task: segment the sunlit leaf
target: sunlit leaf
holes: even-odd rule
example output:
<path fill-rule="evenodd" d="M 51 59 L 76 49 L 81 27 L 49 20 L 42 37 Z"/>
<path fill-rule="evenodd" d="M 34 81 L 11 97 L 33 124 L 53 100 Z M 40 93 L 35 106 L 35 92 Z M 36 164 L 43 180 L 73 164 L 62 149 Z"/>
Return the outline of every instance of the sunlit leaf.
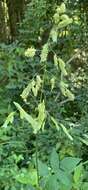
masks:
<path fill-rule="evenodd" d="M 60 69 L 63 75 L 66 76 L 67 74 L 67 72 L 65 68 L 65 64 L 63 60 L 60 58 L 58 58 L 59 64 Z"/>
<path fill-rule="evenodd" d="M 36 80 L 32 80 L 28 85 L 23 91 L 21 95 L 21 96 L 25 102 L 26 100 L 27 102 L 27 98 L 29 94 L 31 91 L 31 89 L 35 97 L 38 95 L 38 92 L 41 86 L 42 82 L 42 81 L 39 75 L 37 75 L 36 78 Z"/>
<path fill-rule="evenodd" d="M 55 118 L 51 116 L 51 120 L 54 124 L 57 130 L 59 131 L 60 127 L 58 124 L 58 123 Z"/>
<path fill-rule="evenodd" d="M 63 95 L 66 96 L 67 96 L 66 91 L 66 90 L 68 86 L 69 85 L 63 82 L 65 81 L 61 80 L 60 83 L 60 89 Z"/>
<path fill-rule="evenodd" d="M 20 113 L 20 118 L 22 119 L 26 119 L 24 120 L 28 121 L 29 125 L 30 123 L 34 131 L 34 133 L 37 133 L 38 129 L 39 131 L 39 126 L 37 121 L 34 119 L 36 118 L 34 118 L 26 112 L 24 110 L 18 103 L 14 102 L 15 106 L 16 106 Z"/>
<path fill-rule="evenodd" d="M 31 84 L 31 88 L 34 95 L 36 98 L 37 94 L 36 83 L 36 81 L 34 80 L 32 80 Z"/>
<path fill-rule="evenodd" d="M 20 118 L 22 119 L 26 119 L 24 120 L 28 121 L 28 123 L 32 126 L 34 134 L 35 133 L 36 134 L 41 128 L 44 122 L 46 116 L 45 111 L 45 106 L 44 101 L 38 105 L 38 111 L 39 113 L 37 118 L 34 118 L 25 111 L 24 110 L 18 103 L 14 102 L 15 106 L 16 106 L 20 113 Z"/>
<path fill-rule="evenodd" d="M 68 15 L 64 14 L 62 16 L 61 14 L 61 19 L 64 20 L 65 20 L 69 19 Z"/>
<path fill-rule="evenodd" d="M 21 183 L 24 184 L 34 185 L 38 185 L 38 179 L 37 181 L 38 177 L 37 179 L 37 173 L 36 169 L 34 169 L 30 171 L 25 170 L 16 176 L 16 180 Z"/>
<path fill-rule="evenodd" d="M 67 26 L 72 23 L 72 19 L 68 19 L 61 21 L 58 25 L 58 29 L 60 29 Z"/>
<path fill-rule="evenodd" d="M 36 120 L 39 124 L 40 128 L 41 128 L 45 120 L 46 116 L 45 108 L 45 104 L 44 101 L 42 102 L 38 105 L 38 111 L 39 113 L 37 118 L 36 119 Z M 43 125 L 43 127 L 44 127 L 44 126 Z"/>
<path fill-rule="evenodd" d="M 88 140 L 84 139 L 80 137 L 79 136 L 80 141 L 86 145 L 88 146 Z"/>
<path fill-rule="evenodd" d="M 54 29 L 52 29 L 50 34 L 53 41 L 54 42 L 56 43 L 57 42 L 58 32 L 57 30 L 53 28 Z"/>
<path fill-rule="evenodd" d="M 56 54 L 54 54 L 54 64 L 58 70 L 58 59 Z"/>
<path fill-rule="evenodd" d="M 15 112 L 11 112 L 6 119 L 3 125 L 1 126 L 5 128 L 9 125 L 7 124 L 11 123 L 12 125 L 14 118 L 14 116 Z"/>
<path fill-rule="evenodd" d="M 61 3 L 60 7 L 59 5 L 59 13 L 61 14 L 65 12 L 66 11 L 66 7 L 64 3 Z"/>
<path fill-rule="evenodd" d="M 37 75 L 36 78 L 36 87 L 35 85 L 36 93 L 36 97 L 38 95 L 38 91 L 39 91 L 41 87 L 42 81 L 39 75 Z"/>
<path fill-rule="evenodd" d="M 62 79 L 60 82 L 60 87 L 62 94 L 66 97 L 71 101 L 74 101 L 75 97 L 73 93 L 68 89 L 68 85 L 65 83 L 64 82 Z"/>
<path fill-rule="evenodd" d="M 43 62 L 47 61 L 48 51 L 49 51 L 47 42 L 43 47 L 40 57 L 41 57 L 41 62 Z"/>
<path fill-rule="evenodd" d="M 73 175 L 74 181 L 76 184 L 79 183 L 80 180 L 82 175 L 83 169 L 83 168 L 82 164 L 81 164 L 77 166 L 74 171 L 74 177 Z"/>
<path fill-rule="evenodd" d="M 25 51 L 24 55 L 27 57 L 34 57 L 36 50 L 35 48 L 31 47 L 26 50 Z"/>
<path fill-rule="evenodd" d="M 66 94 L 70 101 L 74 101 L 75 97 L 73 93 L 68 89 L 66 89 Z"/>
<path fill-rule="evenodd" d="M 64 132 L 71 141 L 73 141 L 73 137 L 71 136 L 66 128 L 63 124 L 60 124 L 60 125 L 62 128 Z"/>
<path fill-rule="evenodd" d="M 58 24 L 60 20 L 60 16 L 58 12 L 56 12 L 53 17 L 54 19 L 55 24 L 57 25 Z"/>
<path fill-rule="evenodd" d="M 27 98 L 31 90 L 31 83 L 28 84 L 28 85 L 23 91 L 21 95 L 21 96 L 25 102 L 26 100 L 27 102 Z"/>
<path fill-rule="evenodd" d="M 50 79 L 51 85 L 51 90 L 53 90 L 55 86 L 55 77 L 52 77 L 51 81 Z"/>

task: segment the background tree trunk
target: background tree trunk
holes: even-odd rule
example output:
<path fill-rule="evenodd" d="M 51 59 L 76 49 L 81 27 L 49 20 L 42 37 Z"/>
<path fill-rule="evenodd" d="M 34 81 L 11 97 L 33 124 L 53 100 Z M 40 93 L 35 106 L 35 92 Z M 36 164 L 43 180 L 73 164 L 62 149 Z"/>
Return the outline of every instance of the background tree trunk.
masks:
<path fill-rule="evenodd" d="M 0 1 L 0 42 L 5 42 L 6 40 L 6 28 L 5 17 L 4 6 L 4 2 L 1 0 Z"/>
<path fill-rule="evenodd" d="M 14 40 L 17 35 L 17 24 L 20 23 L 23 15 L 24 10 L 25 0 L 6 0 L 7 5 L 8 9 L 9 21 L 10 32 L 12 41 Z"/>

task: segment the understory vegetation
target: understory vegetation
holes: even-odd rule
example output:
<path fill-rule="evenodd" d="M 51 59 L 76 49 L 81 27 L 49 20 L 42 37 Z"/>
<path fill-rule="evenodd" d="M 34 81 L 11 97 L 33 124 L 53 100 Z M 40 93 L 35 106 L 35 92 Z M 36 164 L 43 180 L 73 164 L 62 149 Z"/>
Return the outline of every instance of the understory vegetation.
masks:
<path fill-rule="evenodd" d="M 62 1 L 58 0 L 12 0 L 1 0 L 0 3 L 0 190 L 88 190 L 88 4 L 87 0 L 66 0 Z"/>

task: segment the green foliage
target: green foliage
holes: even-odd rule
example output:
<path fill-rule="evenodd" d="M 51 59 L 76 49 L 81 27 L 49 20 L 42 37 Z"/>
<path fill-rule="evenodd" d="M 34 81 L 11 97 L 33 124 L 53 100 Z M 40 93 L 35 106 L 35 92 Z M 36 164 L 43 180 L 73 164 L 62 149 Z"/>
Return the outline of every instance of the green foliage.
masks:
<path fill-rule="evenodd" d="M 34 118 L 30 115 L 25 112 L 18 103 L 14 102 L 15 106 L 16 106 L 20 113 L 20 118 L 22 119 L 26 119 L 24 120 L 28 121 L 29 125 L 30 123 L 33 129 L 35 135 L 42 127 L 43 125 L 44 127 L 44 121 L 46 116 L 45 115 L 45 106 L 44 101 L 38 105 L 38 109 L 39 113 L 37 118 Z"/>
<path fill-rule="evenodd" d="M 88 153 L 87 149 L 88 143 L 88 94 L 88 70 L 87 62 L 88 58 L 87 53 L 87 46 L 84 45 L 87 43 L 87 35 L 85 39 L 87 26 L 86 21 L 83 20 L 82 13 L 83 8 L 79 6 L 80 2 L 66 1 L 66 6 L 64 3 L 53 0 L 32 0 L 30 3 L 26 2 L 24 19 L 19 26 L 19 34 L 16 41 L 10 44 L 0 44 L 0 85 L 0 137 L 0 189 L 3 190 L 51 190 L 83 190 L 88 189 Z M 84 10 L 86 17 L 87 15 L 86 10 Z"/>
<path fill-rule="evenodd" d="M 55 188 L 56 190 L 59 189 L 69 189 L 69 190 L 73 188 L 80 188 L 83 183 L 83 176 L 82 178 L 83 170 L 83 163 L 79 164 L 80 160 L 79 158 L 67 157 L 60 161 L 58 155 L 55 150 L 54 148 L 50 156 L 50 163 L 47 165 L 39 160 L 38 163 L 39 178 L 40 184 L 40 189 L 45 189 L 49 190 Z M 30 169 L 29 172 L 26 170 L 21 171 L 21 173 L 16 176 L 16 180 L 23 184 L 30 184 L 35 187 L 38 188 L 37 174 L 35 169 Z"/>

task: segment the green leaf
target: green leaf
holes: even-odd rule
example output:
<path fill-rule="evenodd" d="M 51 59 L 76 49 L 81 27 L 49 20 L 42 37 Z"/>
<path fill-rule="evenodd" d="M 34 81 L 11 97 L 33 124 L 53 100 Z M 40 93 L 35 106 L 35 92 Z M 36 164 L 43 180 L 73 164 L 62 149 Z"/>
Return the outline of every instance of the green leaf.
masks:
<path fill-rule="evenodd" d="M 72 187 L 71 186 L 67 186 L 63 184 L 60 184 L 60 190 L 72 190 Z"/>
<path fill-rule="evenodd" d="M 51 116 L 51 120 L 54 124 L 57 130 L 59 131 L 60 128 L 55 118 Z"/>
<path fill-rule="evenodd" d="M 59 11 L 60 14 L 64 13 L 66 11 L 66 7 L 64 3 L 61 3 L 61 5 L 59 7 L 60 10 Z"/>
<path fill-rule="evenodd" d="M 53 29 L 52 29 L 50 34 L 53 41 L 55 44 L 57 42 L 58 32 L 54 27 Z"/>
<path fill-rule="evenodd" d="M 81 160 L 80 158 L 72 157 L 65 157 L 60 163 L 60 165 L 61 169 L 62 169 L 68 173 L 70 173 L 74 171 L 76 167 L 79 163 Z"/>
<path fill-rule="evenodd" d="M 84 182 L 82 186 L 82 189 L 80 190 L 87 190 L 88 188 L 88 182 Z"/>
<path fill-rule="evenodd" d="M 84 139 L 80 137 L 79 136 L 80 141 L 86 145 L 88 146 L 88 140 Z"/>
<path fill-rule="evenodd" d="M 48 51 L 49 51 L 47 42 L 43 47 L 40 57 L 41 57 L 41 62 L 43 62 L 47 61 Z"/>
<path fill-rule="evenodd" d="M 59 158 L 57 153 L 55 149 L 55 147 L 52 151 L 51 155 L 50 156 L 50 163 L 53 171 L 55 172 L 59 170 Z"/>
<path fill-rule="evenodd" d="M 64 82 L 62 79 L 60 82 L 60 88 L 62 93 L 66 98 L 67 96 L 70 101 L 73 101 L 75 98 L 74 94 L 72 94 L 72 92 L 68 89 L 68 85 L 65 83 Z"/>
<path fill-rule="evenodd" d="M 37 171 L 34 169 L 30 171 L 30 172 L 26 170 L 25 170 L 16 176 L 16 180 L 21 183 L 23 184 L 36 185 L 38 184 L 37 177 Z"/>
<path fill-rule="evenodd" d="M 63 75 L 66 76 L 67 76 L 67 72 L 65 68 L 65 64 L 63 60 L 60 58 L 58 58 L 59 64 L 60 69 Z"/>
<path fill-rule="evenodd" d="M 66 89 L 66 94 L 70 101 L 74 101 L 75 97 L 73 93 L 68 89 Z"/>
<path fill-rule="evenodd" d="M 69 19 L 68 15 L 64 14 L 62 15 L 61 16 L 61 20 L 65 20 Z"/>
<path fill-rule="evenodd" d="M 26 121 L 28 121 L 29 125 L 30 123 L 33 129 L 35 134 L 37 133 L 37 132 L 40 128 L 40 127 L 36 120 L 30 115 L 26 112 L 24 110 L 18 103 L 14 102 L 15 106 L 16 106 L 20 113 L 20 118 L 22 119 L 26 119 Z"/>
<path fill-rule="evenodd" d="M 15 106 L 16 106 L 20 113 L 20 118 L 22 119 L 26 119 L 27 120 L 29 124 L 31 124 L 32 127 L 35 134 L 41 129 L 42 126 L 42 124 L 44 128 L 44 125 L 43 125 L 46 115 L 45 112 L 45 106 L 44 101 L 38 105 L 38 109 L 39 113 L 37 118 L 34 118 L 26 112 L 24 110 L 18 103 L 14 102 Z"/>
<path fill-rule="evenodd" d="M 57 69 L 58 69 L 58 59 L 56 54 L 54 54 L 54 63 Z"/>
<path fill-rule="evenodd" d="M 39 124 L 42 128 L 42 126 L 45 120 L 46 116 L 45 109 L 45 104 L 43 99 L 43 103 L 42 101 L 38 106 L 38 112 L 39 112 L 38 116 L 36 120 Z M 43 125 L 43 127 L 44 127 L 44 126 Z"/>
<path fill-rule="evenodd" d="M 33 47 L 31 47 L 26 50 L 25 51 L 24 55 L 27 57 L 33 58 L 35 55 L 36 49 Z"/>
<path fill-rule="evenodd" d="M 38 167 L 39 175 L 42 177 L 44 177 L 48 175 L 49 174 L 48 167 L 47 165 L 39 160 L 38 163 Z"/>
<path fill-rule="evenodd" d="M 14 116 L 15 112 L 11 112 L 6 119 L 3 125 L 1 126 L 5 128 L 9 125 L 7 124 L 11 123 L 12 125 L 14 118 Z"/>
<path fill-rule="evenodd" d="M 55 77 L 52 77 L 50 81 L 51 85 L 51 92 L 54 88 L 55 86 Z"/>
<path fill-rule="evenodd" d="M 26 103 L 27 99 L 27 98 L 29 94 L 31 91 L 31 89 L 35 97 L 38 95 L 38 92 L 41 86 L 42 81 L 39 75 L 36 76 L 36 81 L 34 80 L 31 81 L 23 91 L 21 95 L 21 96 Z"/>
<path fill-rule="evenodd" d="M 36 97 L 37 95 L 37 91 L 38 93 L 36 86 L 36 81 L 34 80 L 32 80 L 31 84 L 31 88 L 34 96 Z"/>
<path fill-rule="evenodd" d="M 67 96 L 66 91 L 66 90 L 68 86 L 69 85 L 63 82 L 65 81 L 61 80 L 60 83 L 60 89 L 63 95 L 66 96 Z"/>
<path fill-rule="evenodd" d="M 73 137 L 71 136 L 66 128 L 63 124 L 60 124 L 60 125 L 62 128 L 64 132 L 71 141 L 73 141 Z"/>
<path fill-rule="evenodd" d="M 72 187 L 72 182 L 71 177 L 67 175 L 67 173 L 59 169 L 59 170 L 56 175 L 56 177 L 61 183 L 62 184 L 70 188 Z"/>
<path fill-rule="evenodd" d="M 80 181 L 83 169 L 83 168 L 82 164 L 81 164 L 77 166 L 74 171 L 74 176 L 73 177 L 74 181 L 76 184 L 80 182 L 78 181 Z"/>
<path fill-rule="evenodd" d="M 60 88 L 62 93 L 66 98 L 67 96 L 70 101 L 73 101 L 75 97 L 73 93 L 72 95 L 72 93 L 68 88 L 68 84 L 64 83 L 64 81 L 62 79 L 60 82 Z"/>
<path fill-rule="evenodd" d="M 21 96 L 26 103 L 26 101 L 28 96 L 31 90 L 31 83 L 28 84 L 28 85 L 23 91 L 21 95 Z"/>
<path fill-rule="evenodd" d="M 72 23 L 72 19 L 68 19 L 61 21 L 58 25 L 58 29 L 60 29 L 65 27 Z"/>
<path fill-rule="evenodd" d="M 58 190 L 59 188 L 59 184 L 57 180 L 55 175 L 50 175 L 47 179 L 47 184 L 46 182 L 45 190 Z"/>

